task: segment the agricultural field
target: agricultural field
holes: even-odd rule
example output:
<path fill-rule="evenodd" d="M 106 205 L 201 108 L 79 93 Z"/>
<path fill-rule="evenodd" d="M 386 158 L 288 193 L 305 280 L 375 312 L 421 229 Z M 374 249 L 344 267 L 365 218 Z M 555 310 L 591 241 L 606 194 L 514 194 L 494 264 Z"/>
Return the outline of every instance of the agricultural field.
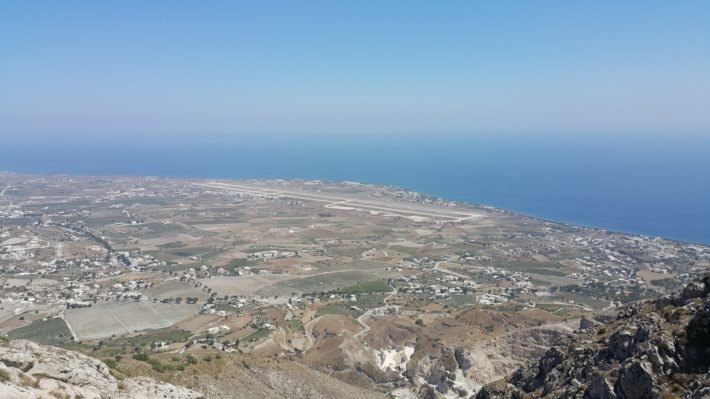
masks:
<path fill-rule="evenodd" d="M 302 276 L 297 278 L 285 280 L 260 289 L 255 293 L 261 295 L 269 296 L 273 295 L 297 293 L 308 293 L 329 292 L 352 286 L 363 281 L 370 281 L 374 279 L 391 277 L 396 275 L 395 273 L 382 270 L 364 270 L 360 271 L 344 271 L 324 272 L 308 276 Z"/>
<path fill-rule="evenodd" d="M 28 325 L 11 331 L 7 336 L 11 339 L 28 339 L 43 344 L 56 346 L 60 346 L 74 340 L 71 332 L 62 318 L 56 317 L 43 320 L 37 320 Z"/>
<path fill-rule="evenodd" d="M 184 299 L 188 297 L 196 297 L 200 302 L 204 302 L 206 295 L 201 289 L 196 287 L 191 283 L 179 281 L 166 281 L 155 285 L 143 291 L 144 295 L 152 299 L 153 298 L 160 300 L 174 298 L 180 298 Z"/>
<path fill-rule="evenodd" d="M 66 310 L 65 319 L 80 341 L 92 340 L 134 333 L 145 330 L 154 330 L 169 327 L 199 312 L 200 305 L 151 303 L 147 302 L 109 302 L 107 303 L 98 303 L 89 308 Z"/>

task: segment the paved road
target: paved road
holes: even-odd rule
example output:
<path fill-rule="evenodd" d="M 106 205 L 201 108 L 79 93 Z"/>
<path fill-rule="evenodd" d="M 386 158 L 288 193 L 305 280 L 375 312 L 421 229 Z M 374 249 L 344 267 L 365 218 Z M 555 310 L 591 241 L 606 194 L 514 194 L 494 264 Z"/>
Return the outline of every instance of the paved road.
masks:
<path fill-rule="evenodd" d="M 471 277 L 460 273 L 454 272 L 445 268 L 441 268 L 439 267 L 440 263 L 444 263 L 442 262 L 436 262 L 434 267 L 433 270 L 434 270 L 451 275 L 457 277 L 466 279 L 470 279 Z"/>
<path fill-rule="evenodd" d="M 318 194 L 299 191 L 292 191 L 262 187 L 248 186 L 241 184 L 213 182 L 211 183 L 194 183 L 195 185 L 214 189 L 230 190 L 242 193 L 260 196 L 275 197 L 284 197 L 328 203 L 325 207 L 332 206 L 338 206 L 354 208 L 362 208 L 366 210 L 378 210 L 393 213 L 402 213 L 413 215 L 450 219 L 456 222 L 467 220 L 481 216 L 480 214 L 471 212 L 455 211 L 447 209 L 440 209 L 433 206 L 426 206 L 402 203 L 375 201 Z"/>

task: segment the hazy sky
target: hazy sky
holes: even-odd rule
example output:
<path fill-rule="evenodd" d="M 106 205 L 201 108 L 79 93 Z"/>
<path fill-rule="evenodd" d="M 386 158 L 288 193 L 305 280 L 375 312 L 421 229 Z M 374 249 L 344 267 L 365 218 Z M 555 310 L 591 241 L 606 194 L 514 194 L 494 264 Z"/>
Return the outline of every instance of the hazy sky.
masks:
<path fill-rule="evenodd" d="M 368 132 L 372 133 L 589 132 L 698 132 L 710 135 L 710 1 L 308 1 L 4 1 L 0 2 L 0 136 L 43 135 L 105 135 L 125 137 L 204 134 Z"/>

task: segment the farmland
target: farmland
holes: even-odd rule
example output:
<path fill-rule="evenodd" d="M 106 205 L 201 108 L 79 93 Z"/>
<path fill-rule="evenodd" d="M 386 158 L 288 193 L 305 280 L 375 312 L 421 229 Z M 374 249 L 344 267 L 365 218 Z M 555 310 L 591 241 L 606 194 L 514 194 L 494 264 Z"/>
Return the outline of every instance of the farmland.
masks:
<path fill-rule="evenodd" d="M 185 319 L 199 311 L 199 305 L 150 303 L 144 302 L 128 303 L 98 303 L 90 308 L 66 310 L 65 319 L 80 340 L 86 340 L 99 339 L 119 335 L 129 334 L 144 330 L 151 330 L 169 327 L 176 323 Z"/>
<path fill-rule="evenodd" d="M 73 340 L 72 334 L 64 321 L 59 317 L 42 320 L 37 320 L 28 325 L 12 331 L 7 335 L 11 339 L 28 339 L 42 344 L 58 346 L 69 342 Z"/>

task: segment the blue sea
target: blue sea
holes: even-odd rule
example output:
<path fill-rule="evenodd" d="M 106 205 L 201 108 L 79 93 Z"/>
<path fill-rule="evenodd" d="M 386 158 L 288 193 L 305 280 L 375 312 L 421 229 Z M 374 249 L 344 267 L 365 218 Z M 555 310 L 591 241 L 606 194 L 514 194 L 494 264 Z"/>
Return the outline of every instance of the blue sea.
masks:
<path fill-rule="evenodd" d="M 710 135 L 525 135 L 405 134 L 383 135 L 334 135 L 248 135 L 224 137 L 206 135 L 157 139 L 132 137 L 118 138 L 0 137 L 0 170 L 30 173 L 59 173 L 89 175 L 147 175 L 169 177 L 232 178 L 300 178 L 355 181 L 396 185 L 443 198 L 493 206 L 549 220 L 686 241 L 710 244 Z"/>

